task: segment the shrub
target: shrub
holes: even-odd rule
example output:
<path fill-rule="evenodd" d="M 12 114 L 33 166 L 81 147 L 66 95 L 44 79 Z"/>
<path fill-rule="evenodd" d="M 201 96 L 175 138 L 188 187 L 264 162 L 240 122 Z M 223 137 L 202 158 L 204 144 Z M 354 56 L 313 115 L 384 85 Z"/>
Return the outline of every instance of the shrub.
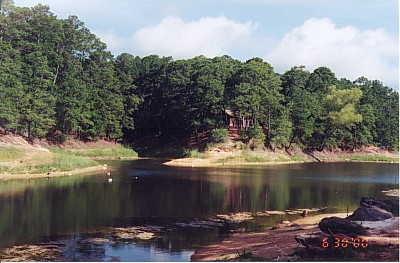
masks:
<path fill-rule="evenodd" d="M 225 129 L 212 129 L 210 133 L 210 141 L 213 143 L 222 143 L 227 141 L 228 137 L 228 131 Z"/>
<path fill-rule="evenodd" d="M 242 130 L 240 135 L 241 139 L 244 143 L 248 143 L 251 139 L 253 139 L 257 141 L 257 143 L 264 144 L 266 137 L 262 129 L 259 125 L 254 126 L 248 127 L 247 127 L 243 130 Z"/>
<path fill-rule="evenodd" d="M 184 148 L 183 153 L 183 157 L 188 158 L 204 158 L 204 153 L 199 152 L 197 149 L 189 150 L 191 149 Z"/>

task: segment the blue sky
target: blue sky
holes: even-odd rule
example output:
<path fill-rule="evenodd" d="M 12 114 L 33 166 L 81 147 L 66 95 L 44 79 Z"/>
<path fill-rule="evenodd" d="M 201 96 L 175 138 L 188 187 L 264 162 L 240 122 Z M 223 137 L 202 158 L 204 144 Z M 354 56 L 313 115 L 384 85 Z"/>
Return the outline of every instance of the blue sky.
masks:
<path fill-rule="evenodd" d="M 115 55 L 125 52 L 141 56 L 156 54 L 162 56 L 171 56 L 175 59 L 190 58 L 201 54 L 210 57 L 226 54 L 243 61 L 256 56 L 272 64 L 276 71 L 282 73 L 296 65 L 304 65 L 311 71 L 320 66 L 330 67 L 339 78 L 343 77 L 353 80 L 360 76 L 365 76 L 370 79 L 379 79 L 389 86 L 398 90 L 399 74 L 399 13 L 397 0 L 214 0 L 170 0 L 116 0 L 112 1 L 94 0 L 14 0 L 16 6 L 33 6 L 39 3 L 50 5 L 52 12 L 60 18 L 66 18 L 69 14 L 77 15 L 91 31 L 101 38 L 108 46 L 109 50 Z"/>

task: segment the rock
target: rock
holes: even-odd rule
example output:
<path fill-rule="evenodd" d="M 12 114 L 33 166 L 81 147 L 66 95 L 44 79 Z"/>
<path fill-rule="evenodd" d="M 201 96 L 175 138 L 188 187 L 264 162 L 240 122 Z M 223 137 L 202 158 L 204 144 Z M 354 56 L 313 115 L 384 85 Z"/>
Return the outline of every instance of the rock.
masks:
<path fill-rule="evenodd" d="M 110 239 L 106 238 L 89 238 L 81 241 L 83 242 L 97 244 L 105 244 L 113 242 Z"/>
<path fill-rule="evenodd" d="M 328 217 L 330 218 L 325 218 L 321 220 L 318 226 L 324 233 L 331 234 L 338 234 L 359 235 L 363 235 L 367 234 L 367 230 L 363 227 L 357 224 L 352 222 L 348 219 L 345 219 L 337 217 Z"/>
<path fill-rule="evenodd" d="M 361 201 L 360 202 L 360 207 L 366 205 L 375 206 L 382 209 L 387 211 L 391 213 L 395 216 L 399 216 L 399 201 L 395 199 L 384 200 L 380 200 L 369 197 L 362 197 Z"/>
<path fill-rule="evenodd" d="M 393 190 L 381 191 L 381 192 L 385 194 L 387 196 L 394 196 L 399 197 L 399 189 L 391 189 Z"/>
<path fill-rule="evenodd" d="M 368 232 L 371 233 L 373 233 L 381 231 L 391 232 L 395 233 L 399 231 L 399 217 L 396 217 L 388 219 L 381 221 L 363 221 L 361 222 L 364 227 L 368 227 L 369 228 Z"/>
<path fill-rule="evenodd" d="M 386 206 L 387 204 L 387 208 L 382 208 L 392 213 L 394 217 L 399 217 L 399 200 L 394 199 L 391 199 L 387 200 L 383 200 L 383 202 Z"/>
<path fill-rule="evenodd" d="M 272 215 L 283 215 L 286 213 L 283 211 L 278 211 L 274 210 L 276 211 L 265 211 L 267 214 Z"/>
<path fill-rule="evenodd" d="M 346 219 L 353 221 L 379 221 L 391 218 L 393 218 L 393 214 L 383 209 L 373 205 L 369 205 L 364 203 L 364 204 L 354 211 L 352 215 L 351 215 Z"/>
<path fill-rule="evenodd" d="M 249 220 L 253 219 L 253 215 L 251 213 L 245 212 L 239 212 L 241 213 L 230 214 L 226 215 L 226 214 L 221 215 L 217 215 L 215 216 L 219 219 L 222 219 L 228 222 L 233 223 L 240 223 Z"/>
<path fill-rule="evenodd" d="M 330 235 L 323 233 L 312 233 L 308 234 L 302 234 L 295 237 L 295 240 L 302 245 L 306 247 L 306 248 L 315 252 L 321 252 L 325 249 L 322 245 L 322 244 L 325 239 L 330 237 Z"/>
<path fill-rule="evenodd" d="M 114 234 L 117 238 L 126 240 L 133 239 L 147 240 L 152 239 L 157 237 L 154 232 L 149 231 L 149 227 L 131 227 L 127 228 L 116 228 L 114 229 L 115 233 Z M 152 230 L 156 233 L 157 231 Z"/>
<path fill-rule="evenodd" d="M 15 246 L 11 248 L 6 249 L 2 251 L 0 257 L 1 261 L 53 261 L 57 259 L 61 256 L 61 250 L 58 246 L 52 245 L 21 245 L 19 246 Z"/>

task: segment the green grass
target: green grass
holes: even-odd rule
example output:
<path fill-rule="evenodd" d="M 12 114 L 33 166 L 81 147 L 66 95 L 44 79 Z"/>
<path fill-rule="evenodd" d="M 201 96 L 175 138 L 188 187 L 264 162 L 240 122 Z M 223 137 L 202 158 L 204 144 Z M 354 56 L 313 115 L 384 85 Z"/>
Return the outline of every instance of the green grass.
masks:
<path fill-rule="evenodd" d="M 114 147 L 98 147 L 94 148 L 76 149 L 69 149 L 54 147 L 50 148 L 50 151 L 54 153 L 66 153 L 72 155 L 84 157 L 95 158 L 137 158 L 138 154 L 134 151 L 131 149 L 126 148 L 121 146 L 116 146 Z"/>
<path fill-rule="evenodd" d="M 77 169 L 100 165 L 99 164 L 99 163 L 91 159 L 79 156 L 69 155 L 71 154 L 62 154 L 60 153 L 55 155 L 52 162 L 43 164 L 34 165 L 33 170 L 37 173 L 43 173 L 51 171 L 71 171 Z"/>
<path fill-rule="evenodd" d="M 244 157 L 244 161 L 247 162 L 269 162 L 270 160 L 270 159 L 264 156 L 260 156 L 248 154 L 245 154 Z"/>
<path fill-rule="evenodd" d="M 1 146 L 0 149 L 0 160 L 3 161 L 11 161 L 20 158 L 24 155 L 24 151 L 23 149 L 11 146 Z"/>
<path fill-rule="evenodd" d="M 61 150 L 57 152 L 48 152 L 29 148 L 25 148 L 10 146 L 0 147 L 0 174 L 8 173 L 11 174 L 21 174 L 26 173 L 31 174 L 36 173 L 59 172 L 67 171 L 99 165 L 99 163 L 86 157 L 76 156 Z"/>
<path fill-rule="evenodd" d="M 0 164 L 0 174 L 4 173 L 17 174 L 25 173 L 32 174 L 38 173 L 57 172 L 71 171 L 77 169 L 100 165 L 99 163 L 91 159 L 83 157 L 66 154 L 55 154 L 52 160 L 44 160 L 34 164 L 26 163 L 6 163 Z"/>
<path fill-rule="evenodd" d="M 386 156 L 378 155 L 351 155 L 350 158 L 350 160 L 359 161 L 365 161 L 382 162 L 399 162 L 399 158 L 390 157 Z"/>
<path fill-rule="evenodd" d="M 200 152 L 198 151 L 200 150 L 194 149 L 192 150 L 188 149 L 184 149 L 184 153 L 183 154 L 185 158 L 202 158 L 200 159 L 204 158 L 204 153 Z"/>

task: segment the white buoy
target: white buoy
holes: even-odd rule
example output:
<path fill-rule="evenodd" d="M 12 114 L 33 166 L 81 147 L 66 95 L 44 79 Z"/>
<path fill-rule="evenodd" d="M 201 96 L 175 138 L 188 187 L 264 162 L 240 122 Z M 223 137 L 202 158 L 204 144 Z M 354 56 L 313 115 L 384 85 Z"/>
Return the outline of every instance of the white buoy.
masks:
<path fill-rule="evenodd" d="M 107 176 L 110 176 L 112 174 L 109 172 L 108 171 Z"/>
<path fill-rule="evenodd" d="M 112 183 L 111 182 L 114 180 L 112 178 L 108 178 L 108 182 Z"/>
<path fill-rule="evenodd" d="M 72 176 L 72 173 L 69 173 L 68 176 Z"/>

